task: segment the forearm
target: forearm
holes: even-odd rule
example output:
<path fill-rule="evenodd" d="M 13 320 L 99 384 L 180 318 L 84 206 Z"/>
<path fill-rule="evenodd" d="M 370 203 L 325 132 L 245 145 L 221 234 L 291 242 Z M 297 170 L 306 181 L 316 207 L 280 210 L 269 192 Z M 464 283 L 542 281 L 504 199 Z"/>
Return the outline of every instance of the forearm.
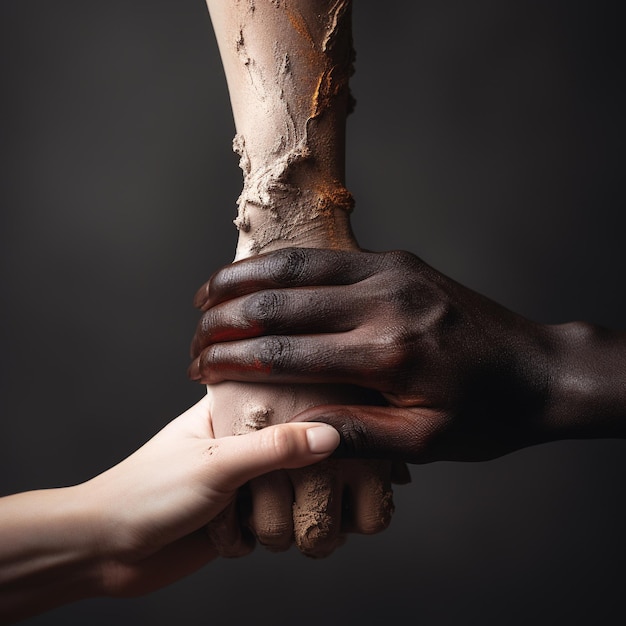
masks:
<path fill-rule="evenodd" d="M 81 486 L 21 493 L 0 499 L 0 623 L 8 623 L 31 616 L 60 605 L 97 594 L 100 575 L 97 554 L 97 543 L 94 520 L 90 516 L 80 491 Z"/>
<path fill-rule="evenodd" d="M 348 0 L 298 0 L 256 3 L 207 0 L 227 79 L 237 134 L 234 140 L 234 149 L 240 154 L 244 180 L 236 223 L 239 230 L 238 258 L 288 245 L 352 248 L 356 246 L 350 230 L 348 215 L 353 199 L 344 186 L 345 121 L 350 101 L 348 84 L 353 58 Z"/>
<path fill-rule="evenodd" d="M 585 323 L 576 322 L 552 327 L 555 338 L 555 348 L 552 360 L 550 388 L 550 400 L 546 418 L 546 427 L 552 439 L 583 438 L 626 437 L 626 333 L 607 329 Z"/>
<path fill-rule="evenodd" d="M 244 177 L 235 224 L 240 229 L 235 260 L 291 246 L 315 248 L 359 249 L 350 227 L 349 215 L 354 201 L 345 187 L 345 124 L 350 102 L 348 83 L 353 57 L 349 0 L 295 0 L 251 3 L 217 0 L 207 0 L 228 83 L 236 130 L 234 145 Z M 302 551 L 315 557 L 329 554 L 340 542 L 340 535 L 348 529 L 360 532 L 373 532 L 384 529 L 392 513 L 388 464 L 344 464 L 328 461 L 312 469 L 296 471 L 252 485 L 253 512 L 251 525 L 259 541 L 282 551 L 294 539 Z M 214 431 L 217 436 L 239 434 L 289 420 L 302 410 L 319 404 L 357 402 L 363 394 L 357 388 L 335 385 L 259 385 L 227 381 L 207 388 L 216 416 Z M 294 253 L 285 256 L 284 272 L 298 275 L 301 255 Z M 211 536 L 223 555 L 234 556 L 217 525 Z M 263 358 L 280 358 L 282 351 L 280 339 L 269 341 Z M 367 511 L 348 523 L 345 510 Z M 351 507 L 340 505 L 348 492 L 353 501 Z M 271 314 L 272 303 L 260 303 L 260 308 Z"/>

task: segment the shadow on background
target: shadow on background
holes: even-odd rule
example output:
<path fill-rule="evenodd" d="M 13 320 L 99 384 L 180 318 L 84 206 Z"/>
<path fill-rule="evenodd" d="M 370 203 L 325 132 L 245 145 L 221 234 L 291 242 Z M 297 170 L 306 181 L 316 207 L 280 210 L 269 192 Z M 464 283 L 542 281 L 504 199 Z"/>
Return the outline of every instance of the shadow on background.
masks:
<path fill-rule="evenodd" d="M 201 0 L 54 0 L 4 0 L 0 5 L 0 35 L 2 84 L 0 249 L 2 306 L 0 311 L 1 421 L 0 485 L 2 493 L 79 483 L 122 459 L 202 395 L 203 389 L 187 380 L 188 346 L 198 317 L 190 302 L 198 285 L 234 255 L 236 232 L 231 223 L 242 180 L 230 144 L 234 131 L 225 81 L 206 8 Z M 422 1 L 414 3 L 354 3 L 357 72 L 351 85 L 358 102 L 348 133 L 348 184 L 358 201 L 352 222 L 361 245 L 373 249 L 407 248 L 459 281 L 538 321 L 556 323 L 580 318 L 623 329 L 626 310 L 624 282 L 623 87 L 624 47 L 615 1 Z M 551 443 L 484 464 L 441 463 L 412 469 L 413 484 L 396 490 L 397 513 L 389 531 L 374 537 L 354 537 L 330 558 L 314 562 L 294 551 L 276 556 L 259 549 L 246 560 L 215 562 L 196 575 L 151 596 L 129 601 L 93 600 L 62 608 L 28 622 L 34 624 L 286 624 L 396 623 L 445 624 L 623 624 L 626 447 L 623 440 Z"/>

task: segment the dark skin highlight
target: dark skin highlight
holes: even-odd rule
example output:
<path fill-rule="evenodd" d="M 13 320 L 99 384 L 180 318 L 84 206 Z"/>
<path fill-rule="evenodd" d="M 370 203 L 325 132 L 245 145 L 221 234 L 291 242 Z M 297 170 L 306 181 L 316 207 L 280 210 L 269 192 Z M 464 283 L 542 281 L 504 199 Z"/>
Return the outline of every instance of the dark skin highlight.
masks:
<path fill-rule="evenodd" d="M 343 436 L 339 454 L 421 463 L 438 460 L 488 460 L 527 446 L 560 439 L 626 436 L 626 334 L 580 322 L 558 325 L 538 324 L 455 282 L 410 253 L 287 249 L 246 259 L 220 269 L 198 292 L 195 303 L 204 312 L 192 343 L 191 379 L 212 383 L 227 380 L 282 383 L 317 383 L 338 382 L 372 389 L 385 401 L 366 406 L 323 406 L 310 408 L 293 418 L 297 421 L 324 421 L 336 427 Z"/>

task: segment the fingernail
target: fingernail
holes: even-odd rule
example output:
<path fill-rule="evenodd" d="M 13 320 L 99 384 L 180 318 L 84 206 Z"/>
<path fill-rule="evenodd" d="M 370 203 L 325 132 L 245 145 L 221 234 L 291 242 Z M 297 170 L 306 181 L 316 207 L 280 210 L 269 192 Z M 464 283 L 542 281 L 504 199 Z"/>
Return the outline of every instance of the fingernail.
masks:
<path fill-rule="evenodd" d="M 310 452 L 317 454 L 327 453 L 333 451 L 338 445 L 340 441 L 340 436 L 336 429 L 326 424 L 320 424 L 308 429 L 306 434 L 308 445 Z"/>

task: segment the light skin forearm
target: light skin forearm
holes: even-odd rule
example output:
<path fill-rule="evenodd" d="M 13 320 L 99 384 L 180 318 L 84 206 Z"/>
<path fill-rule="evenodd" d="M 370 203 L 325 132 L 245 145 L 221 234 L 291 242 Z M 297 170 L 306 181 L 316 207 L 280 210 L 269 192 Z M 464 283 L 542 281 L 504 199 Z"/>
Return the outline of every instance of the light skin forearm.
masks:
<path fill-rule="evenodd" d="M 21 619 L 61 605 L 98 594 L 100 586 L 101 563 L 98 554 L 98 546 L 95 521 L 81 487 L 65 488 L 35 491 L 7 496 L 0 500 L 0 622 Z"/>

